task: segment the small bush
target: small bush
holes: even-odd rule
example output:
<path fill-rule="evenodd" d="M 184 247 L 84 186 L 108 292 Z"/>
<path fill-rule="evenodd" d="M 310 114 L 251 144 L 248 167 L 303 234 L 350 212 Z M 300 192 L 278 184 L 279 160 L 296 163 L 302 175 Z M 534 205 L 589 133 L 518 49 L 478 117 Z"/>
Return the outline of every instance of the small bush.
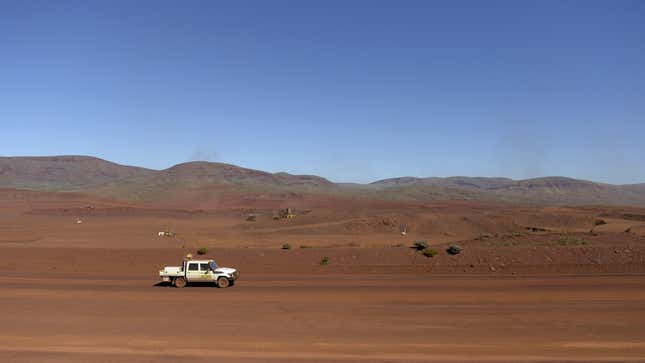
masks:
<path fill-rule="evenodd" d="M 197 254 L 200 255 L 204 255 L 208 252 L 208 248 L 206 247 L 201 247 L 197 250 Z"/>
<path fill-rule="evenodd" d="M 419 240 L 413 242 L 412 248 L 418 251 L 422 251 L 428 248 L 428 242 L 424 240 Z"/>
<path fill-rule="evenodd" d="M 430 248 L 427 248 L 423 250 L 422 253 L 425 257 L 429 257 L 430 258 L 435 256 L 439 253 L 435 250 Z"/>
<path fill-rule="evenodd" d="M 451 255 L 456 255 L 462 252 L 462 248 L 456 245 L 452 245 L 445 251 Z"/>
<path fill-rule="evenodd" d="M 281 248 L 284 250 L 289 250 L 293 247 L 288 243 L 284 243 Z"/>
<path fill-rule="evenodd" d="M 322 257 L 320 261 L 320 265 L 326 266 L 327 265 L 328 265 L 330 260 L 329 257 L 325 256 L 323 257 Z"/>

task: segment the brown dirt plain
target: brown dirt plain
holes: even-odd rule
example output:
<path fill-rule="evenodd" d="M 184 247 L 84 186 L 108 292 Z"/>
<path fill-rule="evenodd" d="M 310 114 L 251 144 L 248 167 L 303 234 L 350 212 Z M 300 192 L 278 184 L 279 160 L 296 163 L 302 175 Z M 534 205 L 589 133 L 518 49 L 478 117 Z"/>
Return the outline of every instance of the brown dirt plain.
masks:
<path fill-rule="evenodd" d="M 216 205 L 181 203 L 175 205 L 126 203 L 74 193 L 31 192 L 0 189 L 0 328 L 0 362 L 463 362 L 606 362 L 645 361 L 645 209 L 625 207 L 539 207 L 463 201 L 417 204 L 310 195 L 262 196 L 219 199 Z M 227 290 L 202 285 L 179 289 L 156 285 L 160 267 L 177 264 L 184 255 L 204 245 L 210 249 L 206 257 L 241 270 L 239 284 Z M 426 239 L 440 254 L 427 259 L 407 247 L 416 239 Z M 292 206 L 300 212 L 295 219 L 275 221 L 272 217 L 278 208 Z M 444 249 L 455 242 L 465 249 L 459 256 L 449 256 Z M 177 238 L 159 238 L 156 232 L 167 229 L 177 232 Z M 401 223 L 409 227 L 406 237 L 399 234 Z M 323 255 L 331 260 L 327 267 L 318 263 Z M 281 243 L 291 243 L 293 250 L 280 250 Z M 256 214 L 257 222 L 246 222 L 247 214 Z"/>

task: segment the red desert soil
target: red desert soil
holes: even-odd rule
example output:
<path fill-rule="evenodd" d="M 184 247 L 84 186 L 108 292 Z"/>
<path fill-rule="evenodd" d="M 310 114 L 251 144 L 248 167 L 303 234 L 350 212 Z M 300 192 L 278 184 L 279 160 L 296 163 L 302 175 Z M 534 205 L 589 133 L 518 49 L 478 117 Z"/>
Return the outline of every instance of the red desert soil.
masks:
<path fill-rule="evenodd" d="M 222 359 L 228 362 L 322 362 L 545 361 L 608 362 L 643 361 L 645 354 L 645 280 L 642 275 L 535 276 L 513 277 L 506 276 L 396 275 L 315 273 L 305 274 L 245 274 L 236 286 L 228 289 L 198 286 L 181 289 L 153 285 L 154 275 L 84 274 L 41 274 L 31 265 L 22 272 L 0 278 L 0 298 L 4 304 L 0 314 L 0 360 L 4 362 L 158 362 L 204 362 Z M 88 255 L 87 265 L 101 264 L 107 270 L 124 265 Z"/>
<path fill-rule="evenodd" d="M 181 209 L 94 199 L 80 194 L 0 191 L 0 311 L 0 362 L 214 362 L 303 362 L 547 361 L 604 362 L 645 361 L 645 217 L 644 208 L 606 208 L 526 207 L 474 202 L 447 202 L 423 204 L 337 199 L 307 196 L 295 203 L 301 213 L 292 220 L 272 220 L 277 208 L 287 207 L 284 200 L 266 201 L 254 207 L 243 200 L 222 202 L 217 208 Z M 160 267 L 174 264 L 201 245 L 209 247 L 207 257 L 242 271 L 238 284 L 228 290 L 196 285 L 182 289 L 156 285 Z M 428 259 L 406 247 L 415 239 L 427 239 L 440 254 Z M 454 242 L 464 248 L 461 254 L 450 257 L 444 249 Z M 156 232 L 168 229 L 178 233 L 176 238 L 159 238 Z M 400 224 L 410 227 L 406 236 L 399 235 Z M 329 266 L 318 265 L 323 255 L 330 258 Z M 246 222 L 247 214 L 256 214 L 257 222 Z M 292 250 L 279 249 L 284 241 L 294 246 Z"/>

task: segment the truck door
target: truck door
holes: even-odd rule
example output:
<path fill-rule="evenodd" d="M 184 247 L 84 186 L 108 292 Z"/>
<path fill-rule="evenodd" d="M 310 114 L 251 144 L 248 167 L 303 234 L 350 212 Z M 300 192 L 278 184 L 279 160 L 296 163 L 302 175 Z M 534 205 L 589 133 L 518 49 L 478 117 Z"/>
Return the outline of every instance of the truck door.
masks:
<path fill-rule="evenodd" d="M 212 281 L 214 276 L 214 275 L 210 268 L 208 263 L 200 263 L 200 269 L 201 279 L 204 281 Z"/>
<path fill-rule="evenodd" d="M 201 279 L 201 275 L 199 269 L 199 263 L 195 262 L 189 262 L 187 268 L 186 273 L 186 277 L 188 281 L 200 281 Z"/>

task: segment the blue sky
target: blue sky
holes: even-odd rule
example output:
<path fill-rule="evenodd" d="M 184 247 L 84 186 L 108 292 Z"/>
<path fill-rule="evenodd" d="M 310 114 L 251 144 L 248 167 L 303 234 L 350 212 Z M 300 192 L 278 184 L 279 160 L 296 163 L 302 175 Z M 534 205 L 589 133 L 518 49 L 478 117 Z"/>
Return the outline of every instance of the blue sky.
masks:
<path fill-rule="evenodd" d="M 645 183 L 645 2 L 641 1 L 221 1 L 0 1 L 0 156 L 80 154 L 93 155 L 117 162 L 161 169 L 181 162 L 200 159 L 224 162 L 270 171 L 319 174 L 335 181 L 367 182 L 394 176 L 503 176 L 515 178 L 561 175 L 614 183 Z"/>

